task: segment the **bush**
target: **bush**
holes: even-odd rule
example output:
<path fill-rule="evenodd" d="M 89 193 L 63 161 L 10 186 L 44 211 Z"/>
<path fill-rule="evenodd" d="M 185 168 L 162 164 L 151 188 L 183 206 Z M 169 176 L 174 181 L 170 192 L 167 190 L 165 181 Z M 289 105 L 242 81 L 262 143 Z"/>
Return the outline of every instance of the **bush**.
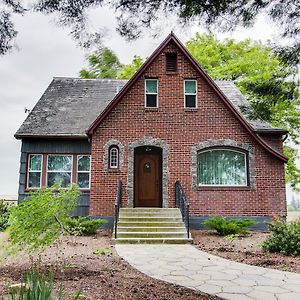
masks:
<path fill-rule="evenodd" d="M 272 252 L 278 252 L 287 255 L 300 256 L 300 219 L 290 223 L 286 223 L 282 221 L 275 221 L 268 225 L 271 232 L 271 234 L 264 242 L 262 246 L 264 250 Z"/>
<path fill-rule="evenodd" d="M 52 245 L 64 233 L 64 229 L 63 225 L 65 220 L 68 219 L 71 213 L 77 205 L 77 199 L 80 193 L 79 189 L 76 185 L 72 185 L 67 189 L 60 189 L 58 185 L 53 188 L 44 188 L 31 192 L 29 197 L 23 200 L 22 203 L 12 209 L 10 214 L 9 223 L 10 221 L 9 236 L 11 242 L 9 246 L 12 250 L 23 250 L 30 252 L 41 250 L 46 247 Z"/>
<path fill-rule="evenodd" d="M 5 230 L 8 226 L 9 224 L 8 219 L 9 221 L 9 214 L 11 207 L 11 205 L 3 200 L 0 200 L 0 232 Z"/>
<path fill-rule="evenodd" d="M 67 231 L 69 233 L 72 235 L 82 236 L 83 235 L 91 235 L 96 233 L 97 229 L 107 221 L 103 219 L 89 219 L 85 217 L 80 217 L 78 218 L 68 218 L 64 224 Z"/>
<path fill-rule="evenodd" d="M 248 219 L 227 219 L 223 217 L 214 217 L 209 219 L 203 222 L 208 227 L 216 230 L 219 235 L 223 236 L 239 234 L 240 235 L 245 234 L 248 232 L 245 227 L 253 226 L 256 222 L 252 220 Z"/>

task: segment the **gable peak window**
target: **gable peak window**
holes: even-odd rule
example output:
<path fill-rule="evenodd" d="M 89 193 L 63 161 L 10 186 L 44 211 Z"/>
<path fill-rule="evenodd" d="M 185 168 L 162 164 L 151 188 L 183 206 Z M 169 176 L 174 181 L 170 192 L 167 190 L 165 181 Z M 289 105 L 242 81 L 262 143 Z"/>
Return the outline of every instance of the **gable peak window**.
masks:
<path fill-rule="evenodd" d="M 246 153 L 238 150 L 225 148 L 213 148 L 211 149 L 199 151 L 197 156 L 198 170 L 198 182 L 199 186 L 247 186 L 248 182 L 247 157 Z"/>
<path fill-rule="evenodd" d="M 156 79 L 146 79 L 145 82 L 145 107 L 148 108 L 157 108 L 158 106 L 158 80 Z"/>
<path fill-rule="evenodd" d="M 175 52 L 173 53 L 166 53 L 166 72 L 177 72 L 177 53 Z"/>
<path fill-rule="evenodd" d="M 197 108 L 197 80 L 184 80 L 184 107 L 187 108 Z"/>
<path fill-rule="evenodd" d="M 119 167 L 119 147 L 114 145 L 109 148 L 109 168 L 112 169 L 118 169 Z"/>

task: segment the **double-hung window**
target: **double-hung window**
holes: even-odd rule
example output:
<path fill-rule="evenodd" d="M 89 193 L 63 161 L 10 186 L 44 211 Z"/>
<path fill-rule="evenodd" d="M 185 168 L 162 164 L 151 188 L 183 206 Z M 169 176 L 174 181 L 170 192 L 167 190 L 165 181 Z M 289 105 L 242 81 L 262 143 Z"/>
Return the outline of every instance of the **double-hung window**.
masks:
<path fill-rule="evenodd" d="M 198 152 L 198 184 L 201 186 L 247 186 L 247 173 L 248 175 L 247 166 L 247 157 L 246 153 L 232 149 L 221 149 L 211 149 Z"/>
<path fill-rule="evenodd" d="M 61 187 L 66 187 L 71 184 L 72 180 L 72 171 L 73 159 L 72 155 L 48 155 L 47 168 L 47 186 L 50 187 L 57 184 Z"/>
<path fill-rule="evenodd" d="M 187 108 L 197 108 L 197 81 L 195 80 L 185 80 L 184 83 L 184 107 Z"/>
<path fill-rule="evenodd" d="M 27 187 L 30 188 L 39 188 L 41 187 L 42 171 L 42 155 L 40 154 L 30 154 L 29 157 L 28 168 L 28 172 Z"/>
<path fill-rule="evenodd" d="M 79 187 L 80 188 L 85 189 L 89 189 L 90 187 L 90 166 L 91 164 L 90 159 L 90 155 L 78 155 L 77 160 L 77 183 Z"/>
<path fill-rule="evenodd" d="M 148 108 L 157 108 L 158 106 L 158 80 L 156 79 L 146 79 L 145 82 L 145 107 Z"/>

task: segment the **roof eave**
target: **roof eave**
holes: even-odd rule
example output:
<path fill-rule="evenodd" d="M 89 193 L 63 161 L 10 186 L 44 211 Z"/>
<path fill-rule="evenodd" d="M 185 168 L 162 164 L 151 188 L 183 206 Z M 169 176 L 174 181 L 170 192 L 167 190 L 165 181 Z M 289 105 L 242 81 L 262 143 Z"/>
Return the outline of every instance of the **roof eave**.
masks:
<path fill-rule="evenodd" d="M 49 134 L 45 135 L 29 134 L 20 134 L 16 133 L 14 136 L 15 138 L 19 140 L 24 139 L 46 139 L 84 139 L 88 139 L 88 136 L 84 134 L 81 135 L 77 134 Z"/>

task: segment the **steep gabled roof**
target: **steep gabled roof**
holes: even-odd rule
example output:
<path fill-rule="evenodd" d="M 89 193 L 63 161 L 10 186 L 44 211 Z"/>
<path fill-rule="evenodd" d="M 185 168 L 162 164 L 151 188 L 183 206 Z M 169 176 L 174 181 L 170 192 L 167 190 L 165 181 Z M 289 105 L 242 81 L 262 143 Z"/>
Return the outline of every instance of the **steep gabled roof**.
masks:
<path fill-rule="evenodd" d="M 108 105 L 103 111 L 95 120 L 86 132 L 91 137 L 95 131 L 98 127 L 109 114 L 112 110 L 129 90 L 161 53 L 168 44 L 173 43 L 177 46 L 190 63 L 200 75 L 220 98 L 224 103 L 226 107 L 230 110 L 239 121 L 240 123 L 253 139 L 268 152 L 284 162 L 287 162 L 287 158 L 283 155 L 271 147 L 260 137 L 242 115 L 239 110 L 235 108 L 233 103 L 231 102 L 217 85 L 212 79 L 202 68 L 175 35 L 172 33 L 168 35 L 168 36 L 153 53 L 136 73 L 127 83 L 123 88 Z"/>

